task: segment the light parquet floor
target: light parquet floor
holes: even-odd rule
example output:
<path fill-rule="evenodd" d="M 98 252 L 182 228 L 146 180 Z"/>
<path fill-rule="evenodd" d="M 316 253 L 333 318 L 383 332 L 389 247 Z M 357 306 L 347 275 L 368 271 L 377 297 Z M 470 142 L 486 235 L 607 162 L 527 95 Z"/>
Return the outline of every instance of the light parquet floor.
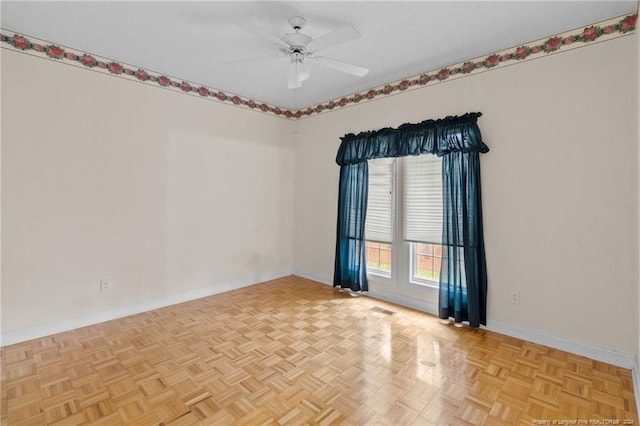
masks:
<path fill-rule="evenodd" d="M 552 420 L 585 422 L 612 421 L 638 423 L 630 371 L 590 359 L 491 332 L 443 325 L 435 317 L 366 297 L 356 297 L 298 277 L 289 277 L 2 348 L 2 424 L 15 425 L 187 425 L 260 424 L 445 425 L 529 425 Z M 393 315 L 372 311 L 373 306 L 393 311 Z"/>

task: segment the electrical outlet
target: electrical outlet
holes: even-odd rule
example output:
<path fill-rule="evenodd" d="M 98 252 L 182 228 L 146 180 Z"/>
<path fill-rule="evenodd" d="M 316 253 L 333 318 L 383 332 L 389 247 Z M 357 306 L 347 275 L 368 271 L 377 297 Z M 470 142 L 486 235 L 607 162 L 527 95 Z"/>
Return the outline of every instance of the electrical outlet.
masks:
<path fill-rule="evenodd" d="M 112 285 L 112 283 L 110 281 L 106 280 L 100 280 L 100 291 L 101 293 L 108 290 Z"/>
<path fill-rule="evenodd" d="M 520 292 L 518 291 L 513 291 L 510 295 L 510 303 L 513 304 L 520 304 Z"/>

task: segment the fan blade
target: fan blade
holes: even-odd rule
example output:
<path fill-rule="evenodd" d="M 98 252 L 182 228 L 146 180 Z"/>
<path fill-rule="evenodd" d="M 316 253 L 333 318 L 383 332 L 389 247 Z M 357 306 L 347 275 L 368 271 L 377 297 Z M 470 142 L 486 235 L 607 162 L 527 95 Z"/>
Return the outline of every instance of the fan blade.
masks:
<path fill-rule="evenodd" d="M 315 51 L 326 49 L 331 47 L 357 39 L 361 37 L 361 35 L 354 27 L 347 25 L 330 32 L 310 42 L 310 48 Z"/>
<path fill-rule="evenodd" d="M 260 63 L 277 61 L 287 59 L 289 58 L 287 56 L 279 55 L 269 55 L 267 56 L 258 57 L 250 58 L 245 58 L 241 59 L 222 62 L 222 65 L 247 64 L 254 63 Z"/>
<path fill-rule="evenodd" d="M 323 66 L 337 70 L 346 73 L 361 77 L 365 76 L 369 71 L 369 69 L 344 62 L 324 57 L 314 57 L 313 61 Z"/>
<path fill-rule="evenodd" d="M 287 88 L 290 89 L 294 89 L 301 88 L 302 86 L 302 82 L 300 81 L 292 80 L 294 81 L 289 80 L 287 83 Z"/>
<path fill-rule="evenodd" d="M 283 47 L 288 49 L 288 46 L 277 36 L 264 29 L 251 25 L 247 22 L 237 22 L 236 26 L 250 33 L 259 38 L 262 42 L 265 48 L 272 48 L 274 44 L 278 47 Z"/>

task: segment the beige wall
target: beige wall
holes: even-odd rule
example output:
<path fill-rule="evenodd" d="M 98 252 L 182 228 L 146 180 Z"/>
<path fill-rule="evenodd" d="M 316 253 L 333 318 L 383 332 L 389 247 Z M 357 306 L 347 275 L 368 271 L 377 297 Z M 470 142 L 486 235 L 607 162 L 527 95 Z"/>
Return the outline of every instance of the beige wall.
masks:
<path fill-rule="evenodd" d="M 2 332 L 11 331 L 161 300 L 168 300 L 199 291 L 211 292 L 291 272 L 293 264 L 293 147 L 290 138 L 291 124 L 285 120 L 104 75 L 2 49 Z M 110 279 L 112 287 L 100 295 L 99 280 Z"/>
<path fill-rule="evenodd" d="M 635 376 L 636 401 L 639 412 L 640 410 L 640 341 L 640 250 L 639 248 L 638 277 L 637 299 L 638 301 L 637 315 L 638 313 L 636 335 L 638 335 L 638 344 L 636 352 L 636 378 Z M 636 31 L 635 34 L 635 46 L 637 63 L 636 64 L 636 69 L 637 73 L 635 82 L 636 86 L 636 108 L 640 109 L 640 32 Z M 637 137 L 638 141 L 637 145 L 638 163 L 639 165 L 637 169 L 638 192 L 637 196 L 638 210 L 640 213 L 640 119 L 636 121 L 637 127 Z M 638 240 L 638 244 L 640 248 L 640 223 L 637 224 Z"/>
<path fill-rule="evenodd" d="M 488 309 L 489 327 L 492 320 L 633 354 L 638 350 L 638 139 L 637 132 L 638 110 L 634 88 L 638 77 L 635 37 L 631 36 L 460 79 L 299 121 L 295 160 L 295 268 L 298 273 L 331 282 L 335 241 L 336 207 L 339 169 L 334 160 L 341 135 L 474 111 L 483 112 L 478 124 L 491 151 L 481 157 L 486 247 L 488 263 Z M 521 291 L 521 305 L 509 304 L 509 292 Z"/>
<path fill-rule="evenodd" d="M 31 57 L 2 49 L 2 332 L 11 331 L 201 290 L 215 291 L 292 270 L 330 282 L 333 269 L 338 168 L 334 161 L 339 139 L 344 134 L 473 111 L 485 113 L 478 122 L 491 151 L 482 157 L 485 230 L 489 277 L 489 319 L 581 341 L 630 354 L 640 353 L 638 187 L 637 35 L 607 42 L 292 122 Z M 522 304 L 510 305 L 507 295 L 515 289 L 521 292 Z M 101 295 L 98 290 L 99 279 L 111 279 L 113 287 Z"/>

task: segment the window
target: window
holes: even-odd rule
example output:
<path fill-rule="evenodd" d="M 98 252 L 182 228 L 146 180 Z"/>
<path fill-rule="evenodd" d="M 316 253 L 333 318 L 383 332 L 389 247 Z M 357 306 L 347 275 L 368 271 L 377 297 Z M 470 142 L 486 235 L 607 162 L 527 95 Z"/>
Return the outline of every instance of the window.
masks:
<path fill-rule="evenodd" d="M 440 158 L 434 155 L 426 154 L 418 156 L 403 158 L 404 222 L 404 238 L 410 245 L 410 282 L 417 284 L 427 285 L 438 282 L 442 255 L 441 239 L 442 235 L 442 213 L 443 209 L 442 194 L 442 163 Z"/>
<path fill-rule="evenodd" d="M 369 161 L 369 188 L 365 231 L 367 255 L 367 272 L 374 275 L 398 279 L 404 277 L 412 284 L 422 286 L 432 286 L 438 284 L 442 255 L 441 239 L 442 235 L 442 159 L 430 154 L 393 159 L 386 158 Z M 403 265 L 402 272 L 397 274 L 397 265 Z M 399 252 L 393 257 L 394 251 Z"/>
<path fill-rule="evenodd" d="M 367 215 L 365 226 L 365 232 L 367 259 L 367 268 L 368 272 L 387 277 L 391 277 L 391 259 L 393 235 L 393 194 L 394 160 L 390 158 L 375 159 L 368 162 L 369 177 L 368 192 Z"/>

